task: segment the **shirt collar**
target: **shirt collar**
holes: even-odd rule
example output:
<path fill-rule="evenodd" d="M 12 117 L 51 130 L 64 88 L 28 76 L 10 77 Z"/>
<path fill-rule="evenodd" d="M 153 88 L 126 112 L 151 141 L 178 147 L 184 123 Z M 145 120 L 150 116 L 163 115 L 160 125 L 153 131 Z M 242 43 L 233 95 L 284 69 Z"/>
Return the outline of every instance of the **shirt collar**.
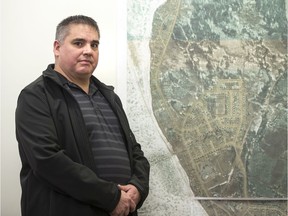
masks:
<path fill-rule="evenodd" d="M 70 88 L 72 87 L 81 89 L 81 88 L 72 82 L 69 81 L 66 77 L 61 74 L 57 72 L 57 74 L 61 82 L 64 87 L 68 87 Z M 92 95 L 98 91 L 98 90 L 95 84 L 91 78 L 90 77 L 89 91 L 89 95 Z"/>

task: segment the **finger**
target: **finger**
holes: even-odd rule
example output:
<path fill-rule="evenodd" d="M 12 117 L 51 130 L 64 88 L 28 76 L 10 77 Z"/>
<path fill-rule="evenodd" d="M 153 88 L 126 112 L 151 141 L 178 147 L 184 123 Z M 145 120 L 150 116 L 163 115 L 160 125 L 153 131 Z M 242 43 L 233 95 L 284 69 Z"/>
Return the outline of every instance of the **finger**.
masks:
<path fill-rule="evenodd" d="M 132 200 L 131 199 L 130 212 L 134 212 L 136 209 L 136 205 L 134 201 Z"/>
<path fill-rule="evenodd" d="M 125 216 L 128 216 L 130 212 L 130 209 L 128 207 L 125 211 Z"/>

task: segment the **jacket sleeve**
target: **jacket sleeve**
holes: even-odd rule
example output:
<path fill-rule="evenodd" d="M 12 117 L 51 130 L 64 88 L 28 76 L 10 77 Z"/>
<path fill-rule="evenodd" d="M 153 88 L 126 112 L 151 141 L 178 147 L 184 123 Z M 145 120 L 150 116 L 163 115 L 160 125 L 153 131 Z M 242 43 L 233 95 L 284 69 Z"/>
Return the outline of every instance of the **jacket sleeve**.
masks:
<path fill-rule="evenodd" d="M 116 206 L 120 198 L 121 194 L 116 184 L 102 180 L 89 168 L 79 163 L 74 162 L 67 156 L 59 143 L 55 127 L 44 92 L 41 88 L 26 88 L 19 95 L 16 111 L 16 136 L 18 141 L 21 158 L 30 166 L 32 172 L 35 176 L 54 190 L 72 197 L 77 200 L 111 212 Z"/>
<path fill-rule="evenodd" d="M 138 203 L 137 208 L 140 208 L 144 202 L 148 195 L 149 191 L 149 184 L 150 166 L 149 162 L 145 156 L 144 157 L 144 152 L 142 151 L 141 146 L 136 140 L 134 135 L 129 125 L 129 123 L 121 102 L 120 98 L 116 95 L 116 100 L 119 107 L 117 108 L 120 109 L 120 115 L 119 113 L 120 119 L 120 121 L 124 129 L 124 131 L 126 135 L 128 143 L 128 148 L 130 149 L 132 156 L 132 177 L 129 183 L 134 185 L 138 190 L 140 192 L 141 198 L 140 202 Z"/>
<path fill-rule="evenodd" d="M 132 177 L 129 183 L 134 185 L 137 188 L 141 195 L 141 199 L 136 208 L 140 208 L 144 202 L 148 195 L 149 191 L 149 181 L 150 165 L 143 152 L 139 143 L 137 143 L 133 133 L 131 132 L 130 131 L 130 136 L 132 140 L 133 144 L 133 150 L 132 148 L 133 154 L 133 170 Z"/>

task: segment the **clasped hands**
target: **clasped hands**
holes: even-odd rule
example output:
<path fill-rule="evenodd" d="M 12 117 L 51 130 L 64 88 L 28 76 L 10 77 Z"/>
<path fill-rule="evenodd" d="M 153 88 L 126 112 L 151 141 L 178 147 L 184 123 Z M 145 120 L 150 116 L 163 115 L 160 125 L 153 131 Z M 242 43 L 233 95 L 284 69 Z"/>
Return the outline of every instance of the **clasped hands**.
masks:
<path fill-rule="evenodd" d="M 140 194 L 138 190 L 134 185 L 130 184 L 126 185 L 118 185 L 118 187 L 121 191 L 121 196 L 119 201 L 116 207 L 110 214 L 112 216 L 127 216 L 130 212 L 134 212 L 138 203 L 140 200 Z"/>

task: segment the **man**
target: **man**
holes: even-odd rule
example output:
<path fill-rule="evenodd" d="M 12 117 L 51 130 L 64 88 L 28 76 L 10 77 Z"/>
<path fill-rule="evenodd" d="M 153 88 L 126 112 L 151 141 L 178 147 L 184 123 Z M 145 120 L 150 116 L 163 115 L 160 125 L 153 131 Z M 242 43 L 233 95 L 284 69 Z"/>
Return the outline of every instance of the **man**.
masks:
<path fill-rule="evenodd" d="M 145 157 L 130 128 L 119 98 L 114 92 L 112 87 L 106 86 L 92 75 L 98 63 L 99 29 L 96 22 L 90 17 L 80 15 L 66 18 L 57 26 L 54 47 L 55 64 L 50 64 L 40 77 L 22 90 L 19 96 L 16 111 L 16 133 L 22 165 L 20 176 L 22 191 L 21 206 L 22 216 L 110 216 L 137 215 L 137 209 L 141 207 L 148 194 L 149 186 L 149 163 Z"/>

